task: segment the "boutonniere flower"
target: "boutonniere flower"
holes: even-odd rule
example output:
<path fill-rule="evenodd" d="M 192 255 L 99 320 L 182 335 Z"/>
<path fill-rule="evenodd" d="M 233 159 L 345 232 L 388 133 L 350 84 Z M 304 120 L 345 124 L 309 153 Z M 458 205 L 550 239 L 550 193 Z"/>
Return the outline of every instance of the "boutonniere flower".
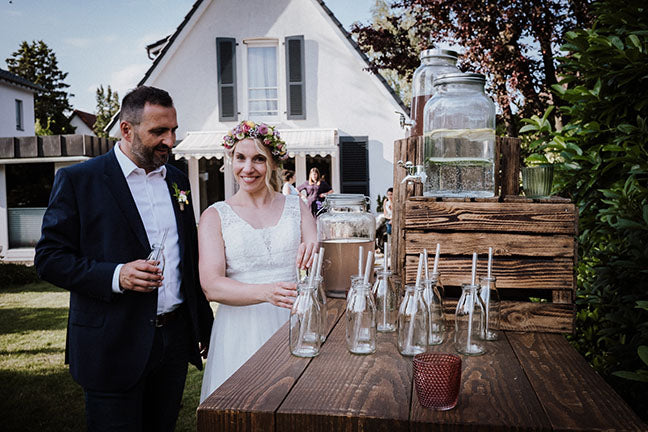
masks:
<path fill-rule="evenodd" d="M 180 190 L 177 184 L 174 182 L 172 185 L 174 192 L 173 196 L 175 197 L 179 205 L 180 210 L 182 211 L 184 210 L 184 206 L 189 204 L 188 196 L 190 193 L 190 191 Z"/>

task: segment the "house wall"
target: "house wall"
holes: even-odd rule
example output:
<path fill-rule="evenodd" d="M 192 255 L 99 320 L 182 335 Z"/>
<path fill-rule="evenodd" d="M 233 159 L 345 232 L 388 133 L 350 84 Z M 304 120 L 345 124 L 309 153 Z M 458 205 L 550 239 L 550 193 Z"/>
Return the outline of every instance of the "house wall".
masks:
<path fill-rule="evenodd" d="M 340 136 L 369 136 L 370 191 L 374 210 L 377 194 L 383 195 L 392 182 L 393 141 L 405 137 L 395 112 L 403 110 L 380 81 L 364 69 L 367 65 L 316 0 L 247 0 L 245 9 L 238 0 L 211 0 L 203 3 L 145 83 L 167 89 L 173 97 L 178 113 L 178 139 L 183 139 L 188 131 L 231 129 L 237 122 L 219 122 L 217 76 L 216 37 L 235 37 L 238 44 L 236 48 L 237 89 L 239 120 L 247 118 L 247 51 L 242 39 L 263 37 L 276 38 L 279 42 L 277 48 L 279 71 L 280 116 L 276 124 L 280 128 L 338 128 Z M 284 37 L 303 34 L 305 40 L 306 120 L 290 120 L 286 118 L 285 54 Z"/>
<path fill-rule="evenodd" d="M 0 82 L 0 137 L 4 137 L 31 136 L 35 135 L 34 96 L 33 91 L 4 82 Z M 16 125 L 15 99 L 23 100 L 23 130 L 17 130 Z"/>
<path fill-rule="evenodd" d="M 70 119 L 70 124 L 76 128 L 74 132 L 74 134 L 95 136 L 96 135 L 94 131 L 90 128 L 76 115 L 75 115 Z"/>

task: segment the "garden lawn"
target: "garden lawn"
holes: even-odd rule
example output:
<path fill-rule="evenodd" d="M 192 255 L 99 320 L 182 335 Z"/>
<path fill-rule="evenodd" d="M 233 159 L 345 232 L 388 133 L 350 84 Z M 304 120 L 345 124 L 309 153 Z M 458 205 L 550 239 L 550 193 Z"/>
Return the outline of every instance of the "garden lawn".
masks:
<path fill-rule="evenodd" d="M 0 414 L 0 431 L 74 431 L 85 430 L 84 398 L 82 388 L 73 381 L 64 360 L 66 327 L 68 315 L 69 293 L 44 282 L 20 286 L 0 287 Z M 196 411 L 199 401 L 202 372 L 190 365 L 176 431 L 196 431 Z"/>

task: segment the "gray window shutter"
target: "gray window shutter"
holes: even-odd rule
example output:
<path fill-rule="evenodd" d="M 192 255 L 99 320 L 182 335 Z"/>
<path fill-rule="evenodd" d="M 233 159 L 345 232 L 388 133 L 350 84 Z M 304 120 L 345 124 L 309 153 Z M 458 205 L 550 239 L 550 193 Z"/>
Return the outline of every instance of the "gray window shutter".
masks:
<path fill-rule="evenodd" d="M 237 121 L 238 117 L 236 90 L 236 40 L 233 38 L 216 38 L 219 102 L 219 121 Z"/>
<path fill-rule="evenodd" d="M 339 143 L 340 151 L 340 177 L 341 193 L 360 193 L 369 196 L 369 169 L 368 146 L 368 137 L 364 136 L 354 137 L 342 136 Z"/>
<path fill-rule="evenodd" d="M 297 36 L 289 36 L 285 38 L 286 61 L 287 115 L 287 119 L 306 119 L 305 102 L 305 77 L 304 54 L 304 35 Z"/>

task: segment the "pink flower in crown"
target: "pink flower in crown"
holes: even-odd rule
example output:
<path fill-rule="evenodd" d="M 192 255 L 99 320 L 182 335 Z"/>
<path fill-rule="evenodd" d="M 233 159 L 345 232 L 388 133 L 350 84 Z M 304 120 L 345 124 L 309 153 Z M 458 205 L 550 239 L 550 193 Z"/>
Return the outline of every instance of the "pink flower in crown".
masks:
<path fill-rule="evenodd" d="M 262 123 L 263 124 L 258 125 L 257 129 L 259 134 L 262 135 L 266 135 L 268 132 L 268 127 L 267 125 Z M 267 146 L 267 143 L 266 144 Z"/>

